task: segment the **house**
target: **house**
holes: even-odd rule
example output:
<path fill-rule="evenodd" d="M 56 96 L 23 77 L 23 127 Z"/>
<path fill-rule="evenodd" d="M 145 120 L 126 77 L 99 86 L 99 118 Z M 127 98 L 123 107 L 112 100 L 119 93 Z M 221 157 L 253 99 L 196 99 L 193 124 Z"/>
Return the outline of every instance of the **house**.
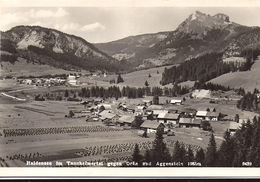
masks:
<path fill-rule="evenodd" d="M 205 119 L 207 114 L 207 111 L 197 111 L 196 115 L 196 119 Z"/>
<path fill-rule="evenodd" d="M 120 117 L 117 122 L 120 126 L 131 126 L 135 119 L 136 118 L 132 115 L 125 115 L 121 117 Z"/>
<path fill-rule="evenodd" d="M 178 124 L 179 122 L 179 116 L 180 116 L 179 114 L 167 113 L 161 113 L 157 116 L 157 120 L 159 123 L 163 123 L 167 124 L 165 123 L 169 124 L 167 123 Z"/>
<path fill-rule="evenodd" d="M 153 115 L 152 111 L 147 110 L 149 111 L 145 110 L 147 111 L 142 115 L 143 120 L 153 120 Z"/>
<path fill-rule="evenodd" d="M 100 113 L 99 114 L 99 119 L 103 122 L 106 120 L 108 120 L 112 122 L 116 123 L 116 122 L 118 118 L 118 116 L 111 111 L 109 110 L 105 110 Z"/>
<path fill-rule="evenodd" d="M 144 100 L 142 101 L 145 106 L 149 106 L 152 105 L 152 100 Z"/>
<path fill-rule="evenodd" d="M 72 85 L 78 85 L 80 82 L 77 80 L 68 80 L 68 83 Z"/>
<path fill-rule="evenodd" d="M 146 108 L 149 110 L 161 110 L 164 108 L 160 105 L 150 105 Z"/>
<path fill-rule="evenodd" d="M 153 120 L 151 121 L 147 120 L 140 126 L 140 130 L 141 129 L 147 132 L 148 133 L 156 133 L 157 129 L 160 128 L 164 129 L 165 127 L 166 126 L 162 123 L 156 122 L 158 121 Z"/>
<path fill-rule="evenodd" d="M 197 111 L 197 110 L 190 108 L 180 108 L 178 111 L 179 114 L 181 115 L 193 117 L 196 115 Z"/>
<path fill-rule="evenodd" d="M 170 104 L 177 105 L 182 105 L 182 99 L 172 99 L 170 102 Z"/>
<path fill-rule="evenodd" d="M 187 118 L 180 118 L 179 121 L 179 127 L 196 127 L 200 128 L 200 127 L 202 120 L 202 119 Z"/>
<path fill-rule="evenodd" d="M 95 105 L 97 105 L 103 102 L 103 99 L 101 98 L 95 98 L 93 102 L 94 102 Z"/>
<path fill-rule="evenodd" d="M 99 110 L 102 105 L 105 109 L 106 110 L 112 110 L 112 106 L 113 105 L 109 104 L 101 103 L 103 104 L 98 104 L 97 106 Z"/>
<path fill-rule="evenodd" d="M 233 131 L 233 133 L 243 124 L 231 121 L 230 122 L 229 126 L 228 131 L 232 133 Z"/>
<path fill-rule="evenodd" d="M 32 80 L 30 79 L 26 79 L 25 82 L 26 85 L 31 85 L 32 84 Z"/>
<path fill-rule="evenodd" d="M 219 113 L 217 112 L 207 112 L 205 118 L 205 120 L 210 121 L 218 121 L 219 119 Z"/>
<path fill-rule="evenodd" d="M 137 116 L 142 116 L 146 111 L 146 107 L 144 106 L 137 106 L 135 109 L 134 115 Z"/>
<path fill-rule="evenodd" d="M 74 75 L 69 75 L 67 79 L 70 80 L 76 80 L 76 76 Z"/>

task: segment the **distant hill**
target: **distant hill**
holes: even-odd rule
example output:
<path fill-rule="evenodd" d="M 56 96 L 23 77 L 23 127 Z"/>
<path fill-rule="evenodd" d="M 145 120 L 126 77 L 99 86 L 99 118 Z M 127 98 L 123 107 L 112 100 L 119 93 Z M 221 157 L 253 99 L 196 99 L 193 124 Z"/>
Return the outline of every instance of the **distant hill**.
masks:
<path fill-rule="evenodd" d="M 16 56 L 21 57 L 26 59 L 30 62 L 36 62 L 40 64 L 46 64 L 57 67 L 70 70 L 71 69 L 104 70 L 110 71 L 114 71 L 118 69 L 118 61 L 105 53 L 101 51 L 94 46 L 92 44 L 81 38 L 76 36 L 67 34 L 54 29 L 50 29 L 38 26 L 17 26 L 5 32 L 1 32 L 1 51 L 4 51 Z M 9 61 L 10 57 L 5 60 L 1 61 Z"/>

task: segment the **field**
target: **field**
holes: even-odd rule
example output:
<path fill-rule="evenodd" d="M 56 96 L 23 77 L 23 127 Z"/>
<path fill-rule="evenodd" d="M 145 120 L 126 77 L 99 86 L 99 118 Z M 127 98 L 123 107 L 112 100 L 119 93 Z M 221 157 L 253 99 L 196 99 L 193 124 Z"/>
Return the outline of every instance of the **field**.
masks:
<path fill-rule="evenodd" d="M 211 80 L 210 81 L 210 82 L 223 85 L 226 86 L 228 86 L 236 88 L 240 88 L 241 87 L 245 89 L 245 91 L 249 91 L 251 92 L 256 88 L 260 89 L 260 73 L 259 75 L 260 69 L 260 59 L 258 58 L 254 64 L 252 66 L 251 71 L 241 72 L 228 73 Z"/>

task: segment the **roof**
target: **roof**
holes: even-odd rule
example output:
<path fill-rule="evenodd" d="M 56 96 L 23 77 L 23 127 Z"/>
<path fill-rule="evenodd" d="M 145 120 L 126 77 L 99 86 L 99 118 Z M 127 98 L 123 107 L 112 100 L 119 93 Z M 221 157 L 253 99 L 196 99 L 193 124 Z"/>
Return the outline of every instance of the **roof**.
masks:
<path fill-rule="evenodd" d="M 170 119 L 178 119 L 179 118 L 179 114 L 167 113 L 160 113 L 157 117 L 157 118 Z"/>
<path fill-rule="evenodd" d="M 151 105 L 147 108 L 150 110 L 159 110 L 163 108 L 161 105 Z"/>
<path fill-rule="evenodd" d="M 219 113 L 217 112 L 208 112 L 207 111 L 206 116 L 214 117 L 218 117 L 219 115 Z"/>
<path fill-rule="evenodd" d="M 148 102 L 152 102 L 152 100 L 141 100 L 146 103 Z"/>
<path fill-rule="evenodd" d="M 105 110 L 103 111 L 100 113 L 99 112 L 100 118 L 101 119 L 107 119 L 105 118 L 111 119 L 115 117 L 117 115 L 112 112 L 107 110 Z"/>
<path fill-rule="evenodd" d="M 148 120 L 144 121 L 144 122 L 140 127 L 146 128 L 157 129 L 161 124 L 165 127 L 166 126 L 162 123 L 160 123 L 154 120 Z"/>
<path fill-rule="evenodd" d="M 201 107 L 196 110 L 198 111 L 207 111 L 208 108 L 210 112 L 211 110 L 211 113 L 214 109 L 217 110 L 213 107 Z"/>
<path fill-rule="evenodd" d="M 197 111 L 196 116 L 206 116 L 207 115 L 207 111 Z"/>
<path fill-rule="evenodd" d="M 229 127 L 229 129 L 233 129 L 234 130 L 238 129 L 239 126 L 241 126 L 241 123 L 239 123 L 231 121 Z"/>
<path fill-rule="evenodd" d="M 160 114 L 161 113 L 168 113 L 168 111 L 166 110 L 153 110 L 153 114 L 156 115 Z"/>
<path fill-rule="evenodd" d="M 132 123 L 135 119 L 136 118 L 131 115 L 125 115 L 123 116 L 120 118 L 119 118 L 118 122 L 121 123 Z"/>
<path fill-rule="evenodd" d="M 106 110 L 111 110 L 112 108 L 111 104 L 98 104 L 98 108 L 99 108 L 103 105 Z"/>
<path fill-rule="evenodd" d="M 173 99 L 169 102 L 172 103 L 179 103 L 183 101 L 180 99 Z"/>
<path fill-rule="evenodd" d="M 180 118 L 179 123 L 182 124 L 200 124 L 202 120 L 200 119 L 186 118 Z"/>

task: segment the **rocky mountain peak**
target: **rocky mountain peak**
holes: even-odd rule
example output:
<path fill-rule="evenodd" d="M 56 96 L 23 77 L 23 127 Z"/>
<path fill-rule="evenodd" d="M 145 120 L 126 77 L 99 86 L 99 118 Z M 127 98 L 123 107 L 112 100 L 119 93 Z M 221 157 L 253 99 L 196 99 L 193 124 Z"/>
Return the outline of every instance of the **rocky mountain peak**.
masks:
<path fill-rule="evenodd" d="M 209 30 L 214 28 L 218 28 L 225 27 L 229 24 L 230 24 L 228 16 L 220 13 L 213 16 L 208 15 L 200 12 L 201 11 L 196 11 L 190 15 L 186 20 L 179 25 L 177 29 L 179 32 L 190 33 L 194 33 L 200 35 L 204 34 L 205 33 Z"/>

